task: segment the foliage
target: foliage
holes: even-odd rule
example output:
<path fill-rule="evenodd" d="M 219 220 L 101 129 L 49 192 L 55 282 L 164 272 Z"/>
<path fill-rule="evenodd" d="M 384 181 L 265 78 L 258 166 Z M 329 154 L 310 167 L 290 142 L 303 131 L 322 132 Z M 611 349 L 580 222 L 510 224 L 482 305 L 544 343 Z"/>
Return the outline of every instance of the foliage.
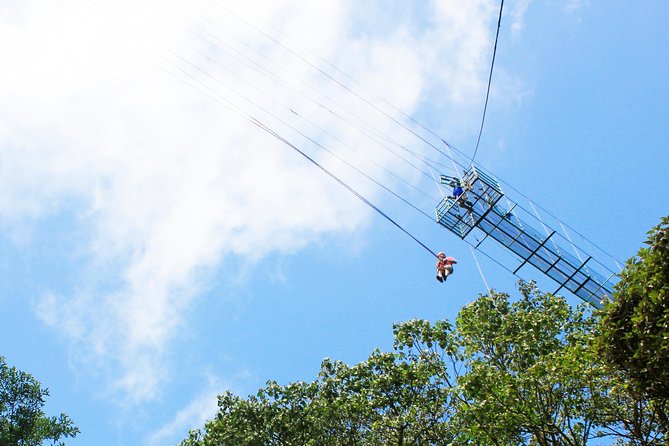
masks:
<path fill-rule="evenodd" d="M 661 404 L 669 399 L 669 216 L 663 218 L 660 224 L 652 229 L 646 242 L 647 247 L 640 249 L 636 257 L 629 260 L 616 288 L 615 299 L 606 306 L 606 313 L 601 322 L 601 336 L 600 348 L 607 361 L 634 384 L 635 389 Z"/>
<path fill-rule="evenodd" d="M 62 414 L 57 417 L 47 417 L 42 410 L 45 402 L 45 397 L 49 395 L 48 390 L 41 388 L 40 383 L 29 374 L 8 366 L 4 358 L 0 356 L 0 445 L 7 446 L 27 446 L 40 445 L 49 440 L 53 444 L 64 445 L 59 440 L 65 437 L 74 437 L 79 431 L 67 415 Z"/>
<path fill-rule="evenodd" d="M 317 380 L 310 383 L 292 383 L 282 387 L 271 381 L 254 396 L 242 400 L 228 392 L 219 397 L 219 411 L 216 419 L 206 423 L 204 431 L 192 431 L 182 446 L 201 445 L 301 445 L 305 446 L 330 445 L 414 445 L 423 444 L 446 445 L 447 434 L 443 429 L 449 406 L 449 391 L 439 378 L 441 363 L 399 352 L 385 353 L 375 350 L 368 360 L 351 367 L 339 361 L 324 360 Z"/>
<path fill-rule="evenodd" d="M 385 445 L 442 444 L 447 434 L 443 429 L 450 407 L 450 391 L 441 378 L 443 374 L 443 364 L 428 356 L 413 356 L 397 350 L 390 353 L 376 351 L 365 361 L 352 367 L 337 363 L 331 369 L 326 362 L 321 375 L 324 385 L 330 389 L 339 389 L 335 393 L 339 400 L 334 407 L 338 409 L 341 404 L 345 414 L 353 414 L 359 432 L 364 433 L 361 437 L 362 444 Z M 341 426 L 343 421 L 348 421 L 349 417 L 337 421 Z"/>
<path fill-rule="evenodd" d="M 644 397 L 631 390 L 626 380 L 622 375 L 615 373 L 609 376 L 607 393 L 605 398 L 600 399 L 597 414 L 598 421 L 604 435 L 611 436 L 617 439 L 616 445 L 652 446 L 667 446 L 666 434 L 662 426 L 662 418 L 663 408 L 654 401 Z"/>
<path fill-rule="evenodd" d="M 534 283 L 519 282 L 520 298 L 512 301 L 507 293 L 490 292 L 461 309 L 453 325 L 447 321 L 413 320 L 393 325 L 394 349 L 390 352 L 374 351 L 366 361 L 350 366 L 338 361 L 324 360 L 319 375 L 313 382 L 281 385 L 271 381 L 255 395 L 243 399 L 228 392 L 219 397 L 219 414 L 201 430 L 193 430 L 181 446 L 247 445 L 306 446 L 336 445 L 352 446 L 407 445 L 584 446 L 606 436 L 620 446 L 667 446 L 667 393 L 669 385 L 669 315 L 667 297 L 669 266 L 669 218 L 650 232 L 649 247 L 639 251 L 639 259 L 630 260 L 617 288 L 616 301 L 606 305 L 605 313 L 590 314 L 587 306 L 571 307 L 564 298 L 540 292 Z"/>
<path fill-rule="evenodd" d="M 574 309 L 562 298 L 539 292 L 534 284 L 520 283 L 521 299 L 512 303 L 507 294 L 493 292 L 478 299 L 460 311 L 453 331 L 424 326 L 416 342 L 430 347 L 430 343 L 439 338 L 445 354 L 461 363 L 456 383 L 451 383 L 458 403 L 449 424 L 455 434 L 455 444 L 536 445 L 583 445 L 598 434 L 593 430 L 598 420 L 598 408 L 605 395 L 606 377 L 603 369 L 598 364 L 588 341 L 594 323 L 586 314 L 584 306 Z"/>

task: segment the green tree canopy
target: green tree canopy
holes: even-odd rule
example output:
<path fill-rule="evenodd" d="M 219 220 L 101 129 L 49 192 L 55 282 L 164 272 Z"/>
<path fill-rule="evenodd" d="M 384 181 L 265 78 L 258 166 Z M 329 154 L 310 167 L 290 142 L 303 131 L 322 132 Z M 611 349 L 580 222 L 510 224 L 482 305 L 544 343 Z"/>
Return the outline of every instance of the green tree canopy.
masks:
<path fill-rule="evenodd" d="M 354 366 L 326 359 L 316 380 L 282 385 L 271 381 L 254 395 L 242 399 L 228 392 L 219 397 L 219 414 L 201 430 L 193 430 L 181 446 L 257 445 L 298 446 L 342 445 L 347 446 L 413 445 L 584 446 L 599 438 L 609 438 L 620 446 L 667 446 L 667 397 L 669 393 L 669 217 L 649 233 L 648 246 L 626 264 L 612 302 L 593 315 L 585 304 L 572 308 L 564 298 L 541 292 L 534 283 L 520 282 L 518 299 L 492 290 L 461 309 L 453 325 L 448 321 L 411 320 L 393 325 L 394 347 L 392 352 L 373 351 L 368 359 Z"/>
<path fill-rule="evenodd" d="M 660 446 L 666 439 L 658 423 L 659 409 L 654 402 L 629 393 L 621 376 L 611 372 L 600 359 L 594 342 L 598 335 L 598 321 L 585 305 L 572 308 L 564 298 L 540 292 L 534 284 L 520 282 L 520 299 L 513 301 L 508 294 L 494 292 L 480 297 L 460 311 L 453 326 L 447 321 L 412 320 L 394 325 L 394 348 L 392 352 L 373 351 L 367 360 L 351 366 L 338 361 L 324 360 L 319 375 L 314 381 L 281 385 L 271 381 L 254 395 L 242 399 L 228 392 L 220 397 L 217 418 L 206 423 L 203 430 L 193 430 L 182 446 L 258 445 L 296 446 L 343 445 L 349 446 L 412 445 L 556 445 L 585 446 L 594 439 L 608 437 L 616 440 L 618 445 Z"/>
<path fill-rule="evenodd" d="M 606 312 L 601 322 L 601 350 L 608 362 L 613 365 L 633 383 L 638 390 L 655 399 L 665 400 L 669 399 L 669 217 L 664 217 L 659 225 L 651 230 L 643 248 L 639 250 L 637 256 L 629 260 L 616 287 L 614 300 L 606 306 Z"/>
<path fill-rule="evenodd" d="M 449 331 L 446 325 L 423 326 L 416 342 L 427 345 L 439 338 L 447 353 L 459 360 L 461 370 L 453 387 L 458 403 L 453 416 L 449 422 L 457 444 L 504 445 L 585 445 L 588 440 L 598 435 L 598 410 L 606 393 L 607 378 L 603 369 L 598 365 L 588 341 L 594 322 L 587 315 L 585 307 L 572 308 L 563 298 L 539 292 L 534 284 L 520 283 L 521 299 L 511 302 L 509 294 L 493 292 L 476 300 L 462 309 L 456 319 L 455 330 Z"/>
<path fill-rule="evenodd" d="M 63 445 L 59 440 L 63 438 L 76 436 L 79 430 L 67 415 L 62 414 L 57 417 L 47 417 L 43 411 L 45 397 L 49 395 L 48 389 L 41 387 L 39 382 L 29 374 L 7 365 L 5 358 L 0 356 L 0 446 L 35 446 L 44 444 Z"/>
<path fill-rule="evenodd" d="M 450 407 L 450 390 L 442 380 L 442 363 L 429 357 L 414 356 L 400 351 L 390 352 L 374 351 L 367 360 L 353 366 L 337 361 L 324 360 L 317 380 L 310 383 L 299 382 L 281 386 L 271 380 L 254 395 L 244 399 L 227 392 L 219 397 L 219 411 L 216 419 L 206 423 L 203 431 L 192 431 L 182 446 L 244 445 L 248 446 L 285 445 L 297 446 L 356 445 L 447 445 L 449 436 L 445 429 Z"/>

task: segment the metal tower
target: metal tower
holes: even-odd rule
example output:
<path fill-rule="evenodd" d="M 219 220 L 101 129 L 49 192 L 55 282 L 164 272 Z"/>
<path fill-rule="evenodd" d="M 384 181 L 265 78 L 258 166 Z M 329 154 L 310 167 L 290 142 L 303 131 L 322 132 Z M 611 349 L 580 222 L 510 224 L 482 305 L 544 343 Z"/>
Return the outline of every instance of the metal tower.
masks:
<path fill-rule="evenodd" d="M 506 197 L 503 204 L 501 200 L 504 195 L 497 181 L 479 168 L 473 166 L 466 171 L 461 179 L 442 176 L 442 183 L 452 187 L 461 186 L 462 195 L 445 197 L 436 208 L 437 222 L 464 240 L 469 236 L 476 239 L 476 243 L 472 243 L 477 249 L 487 239 L 493 239 L 513 254 L 510 269 L 515 274 L 526 265 L 531 265 L 555 281 L 559 285 L 554 294 L 565 289 L 597 308 L 601 307 L 601 300 L 612 298 L 613 281 L 617 278 L 616 274 L 572 243 L 568 234 L 564 235 L 546 226 L 543 221 L 539 222 L 546 234 L 543 234 L 528 224 L 528 218 L 518 216 L 525 211 Z M 570 249 L 575 253 L 576 257 L 570 254 Z"/>

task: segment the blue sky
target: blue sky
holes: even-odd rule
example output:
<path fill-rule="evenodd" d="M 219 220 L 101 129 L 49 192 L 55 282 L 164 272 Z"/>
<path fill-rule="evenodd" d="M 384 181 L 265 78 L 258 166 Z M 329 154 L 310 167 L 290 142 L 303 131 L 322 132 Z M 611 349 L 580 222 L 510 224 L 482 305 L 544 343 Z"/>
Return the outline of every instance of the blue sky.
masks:
<path fill-rule="evenodd" d="M 68 445 L 173 445 L 215 413 L 216 395 L 228 390 L 247 396 L 271 378 L 283 383 L 314 378 L 325 356 L 353 363 L 365 359 L 374 348 L 391 348 L 393 321 L 449 318 L 486 289 L 468 245 L 319 148 L 313 140 L 431 215 L 441 193 L 429 177 L 388 150 L 407 150 L 443 164 L 446 175 L 451 162 L 395 122 L 415 129 L 397 109 L 417 120 L 470 156 L 473 152 L 480 123 L 499 4 L 493 1 L 371 2 L 312 2 L 120 1 L 111 6 L 97 0 L 7 0 L 0 5 L 0 281 L 0 355 L 50 388 L 47 412 L 67 412 L 83 432 Z M 669 85 L 668 39 L 661 22 L 669 13 L 667 2 L 520 1 L 506 1 L 485 128 L 476 160 L 499 177 L 509 195 L 538 204 L 619 260 L 635 254 L 649 229 L 669 210 L 667 135 Z M 434 259 L 421 247 L 293 151 L 247 121 L 248 114 L 263 121 L 353 186 L 434 251 L 443 250 L 460 259 L 454 275 L 444 286 L 433 279 Z M 480 253 L 476 258 L 490 287 L 513 292 L 516 278 Z"/>

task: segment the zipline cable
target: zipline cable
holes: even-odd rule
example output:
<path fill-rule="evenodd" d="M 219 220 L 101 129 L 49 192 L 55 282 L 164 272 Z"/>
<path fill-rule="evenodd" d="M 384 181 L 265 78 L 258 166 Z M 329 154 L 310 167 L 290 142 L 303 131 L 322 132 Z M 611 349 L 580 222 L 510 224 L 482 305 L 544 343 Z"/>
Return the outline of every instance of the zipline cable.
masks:
<path fill-rule="evenodd" d="M 268 39 L 289 52 L 373 108 L 378 111 L 440 153 L 452 159 L 452 155 L 448 156 L 435 145 L 425 139 L 401 122 L 397 120 L 362 96 L 337 80 L 333 77 L 279 41 L 234 12 L 222 5 L 212 2 L 217 6 L 231 14 L 250 27 L 263 35 Z M 367 130 L 350 121 L 312 97 L 306 96 L 302 90 L 291 86 L 287 86 L 285 81 L 274 74 L 274 70 L 268 70 L 241 52 L 240 55 L 250 63 L 241 62 L 250 67 L 249 63 L 255 66 L 255 70 L 262 74 L 266 73 L 291 91 L 308 99 L 362 133 L 384 149 L 396 156 L 427 177 L 431 176 L 381 143 L 369 134 Z M 359 120 L 373 131 L 380 137 L 410 154 L 422 162 L 431 169 L 436 165 L 448 168 L 445 164 L 435 160 L 430 160 L 414 152 L 376 129 L 363 118 L 338 104 L 329 97 L 307 83 L 308 88 L 339 107 Z M 455 147 L 437 134 L 381 97 L 329 62 L 324 62 L 329 65 L 356 84 L 392 108 L 398 113 L 410 120 L 447 145 L 459 152 Z M 204 21 L 208 23 L 266 61 L 273 65 L 279 70 L 291 76 L 294 76 L 282 67 L 216 23 L 205 17 L 199 17 Z M 195 22 L 189 20 L 190 23 L 203 32 L 234 51 L 240 52 L 224 42 L 217 36 L 211 33 Z M 212 42 L 197 34 L 196 35 L 211 45 Z M 466 170 L 466 163 L 458 163 L 462 168 Z M 469 157 L 465 157 L 467 162 L 471 161 Z M 239 61 L 240 57 L 233 56 Z M 215 44 L 212 45 L 223 50 Z"/>
<path fill-rule="evenodd" d="M 179 54 L 161 44 L 156 42 L 151 42 L 160 46 L 177 58 L 187 64 L 213 81 L 224 87 L 261 111 L 265 113 L 304 138 L 313 144 L 326 152 L 380 187 L 432 221 L 434 220 L 430 215 L 417 207 L 406 199 L 384 185 L 327 148 L 322 144 L 276 115 L 263 107 L 259 106 L 256 102 L 250 99 L 245 95 L 231 88 L 220 80 L 209 73 L 198 65 L 193 63 Z M 115 20 L 147 39 L 152 40 L 151 38 L 145 35 L 113 14 L 100 7 L 99 9 Z M 215 92 L 215 90 L 193 77 L 207 88 Z M 96 5 L 89 0 L 82 0 L 92 5 Z"/>
<path fill-rule="evenodd" d="M 192 87 L 198 90 L 207 95 L 207 93 L 203 92 L 202 91 L 202 90 L 194 86 L 178 76 L 177 76 L 173 73 L 161 67 L 162 69 L 166 71 L 170 74 L 177 77 L 180 80 L 187 83 Z M 201 83 L 201 81 L 200 81 L 189 73 L 179 67 L 176 67 L 180 70 L 199 83 Z M 442 139 L 442 140 L 447 146 L 448 147 L 453 149 L 457 152 L 459 152 L 464 156 L 458 149 Z M 416 239 L 410 234 L 395 222 L 390 219 L 388 219 L 401 229 L 417 241 L 419 241 Z M 493 258 L 488 255 L 484 252 L 483 253 L 483 254 L 490 258 L 501 266 L 509 271 L 511 271 L 509 269 L 505 267 L 500 263 Z M 171 64 L 176 65 L 176 63 L 175 62 L 170 60 L 163 56 L 161 56 L 162 58 L 166 60 Z M 452 154 L 447 158 L 450 158 L 454 163 L 455 161 L 453 157 Z M 431 250 L 421 243 L 422 246 L 427 249 L 433 254 L 434 254 Z M 211 87 L 205 85 L 205 89 L 206 88 L 212 91 Z M 553 215 L 549 213 L 551 215 L 557 220 L 559 221 L 559 219 Z M 309 139 L 311 139 L 310 138 L 303 134 L 301 135 L 305 137 Z M 432 218 L 424 214 L 425 215 L 432 221 Z M 600 251 L 604 252 L 601 248 L 597 247 L 601 250 Z M 381 184 L 377 183 L 378 185 L 383 187 Z M 584 238 L 586 237 L 581 236 L 583 239 L 588 240 Z M 595 243 L 590 242 L 592 245 L 597 246 L 593 244 Z M 470 243 L 467 243 L 471 246 L 474 246 Z M 384 217 L 389 218 L 386 214 Z M 377 208 L 376 208 L 379 212 L 381 210 Z M 524 196 L 523 194 L 518 191 L 520 194 Z M 578 234 L 578 232 L 574 231 L 574 232 Z M 463 165 L 459 163 L 458 161 L 458 164 Z M 230 87 L 225 86 L 228 88 Z M 256 105 L 257 107 L 257 104 L 253 104 Z M 348 165 L 351 167 L 353 166 Z M 363 196 L 361 199 L 364 198 Z M 423 141 L 425 141 L 424 138 Z M 218 94 L 220 93 L 215 93 Z M 442 153 L 444 152 L 439 152 Z"/>
<path fill-rule="evenodd" d="M 426 250 L 436 258 L 437 254 L 409 232 L 398 223 L 379 208 L 350 186 L 334 174 L 328 170 L 296 146 L 254 118 L 251 118 L 253 124 L 254 124 L 265 131 L 297 152 L 333 179 L 390 222 L 415 241 Z"/>
<path fill-rule="evenodd" d="M 491 295 L 491 289 L 489 286 L 485 276 L 476 256 L 474 248 L 470 245 L 469 247 L 481 277 L 489 295 Z"/>
<path fill-rule="evenodd" d="M 461 154 L 464 158 L 468 160 L 470 168 L 473 163 L 479 147 L 485 120 L 491 85 L 501 24 L 501 20 L 503 13 L 503 0 L 501 0 L 500 5 L 496 34 L 484 108 L 481 125 L 474 154 L 470 157 L 466 155 L 460 150 L 438 135 L 432 130 L 386 101 L 380 96 L 367 88 L 345 72 L 341 70 L 331 63 L 312 52 L 286 34 L 268 24 L 271 27 L 284 36 L 285 36 L 313 55 L 356 84 L 379 99 L 399 113 L 419 126 L 432 135 L 439 138 L 448 147 Z M 299 55 L 279 41 L 258 28 L 234 12 L 222 6 L 221 7 L 229 12 L 251 27 L 255 29 L 277 44 L 285 48 L 307 63 L 321 72 L 328 77 L 332 79 L 344 88 L 359 96 L 344 84 L 335 80 L 329 75 L 316 66 Z M 570 228 L 574 233 L 578 235 L 586 242 L 614 261 L 619 266 L 619 260 L 612 256 L 595 243 L 590 240 L 572 228 Z M 527 200 L 531 200 L 527 196 L 503 180 L 499 180 L 508 186 Z M 565 225 L 559 218 L 541 206 L 537 205 L 541 209 L 556 220 L 562 225 Z M 429 145 L 434 146 L 423 138 L 420 138 Z M 529 211 L 522 206 L 518 207 L 529 213 Z M 406 128 L 403 124 L 395 120 L 389 116 L 393 120 Z M 461 167 L 465 168 L 465 165 L 458 162 Z M 378 107 L 371 105 L 378 110 Z M 451 154 L 450 158 L 454 161 Z M 365 102 L 370 103 L 366 99 Z"/>
<path fill-rule="evenodd" d="M 163 70 L 211 99 L 217 103 L 251 123 L 298 153 L 330 177 L 395 226 L 412 239 L 436 258 L 437 254 L 387 214 L 340 178 L 322 165 L 284 137 L 268 126 L 224 97 L 190 73 L 162 55 L 157 54 L 162 58 L 168 62 L 184 74 L 215 94 L 218 98 L 213 96 L 192 84 L 181 77 L 168 70 Z M 107 15 L 133 30 L 133 27 L 125 23 L 106 10 Z M 90 4 L 93 2 L 85 0 Z M 432 221 L 432 217 L 427 217 Z M 182 59 L 178 54 L 175 55 Z"/>
<path fill-rule="evenodd" d="M 187 47 L 204 57 L 228 73 L 242 83 L 262 94 L 271 101 L 288 111 L 353 152 L 360 156 L 403 183 L 430 199 L 435 199 L 430 195 L 373 159 L 363 152 L 357 150 L 339 138 L 310 119 L 306 118 L 288 105 L 281 103 L 271 95 L 249 81 L 233 72 L 230 68 L 217 59 L 213 58 L 210 54 L 188 44 Z M 312 101 L 347 124 L 352 126 L 375 143 L 424 175 L 434 180 L 434 176 L 418 167 L 405 158 L 386 147 L 362 128 L 349 121 L 341 115 L 312 98 L 307 96 L 300 90 L 289 85 L 270 71 L 251 61 L 258 68 L 257 72 L 262 74 L 267 73 L 273 76 L 277 82 L 292 92 Z M 222 51 L 226 50 L 199 35 L 197 36 L 213 47 Z M 331 155 L 355 169 L 361 174 L 366 175 L 333 153 L 328 151 Z M 251 66 L 238 57 L 228 52 L 229 55 L 246 66 Z M 212 35 L 195 23 L 189 22 L 204 32 L 219 40 L 216 36 Z M 176 36 L 171 30 L 166 30 L 171 35 Z M 427 163 L 428 168 L 432 167 Z"/>
<path fill-rule="evenodd" d="M 501 0 L 496 34 L 491 64 L 484 107 L 482 117 L 481 124 L 475 149 L 473 154 L 471 160 L 470 166 L 473 165 L 479 146 L 483 130 L 489 97 L 490 92 L 496 53 L 501 23 L 504 0 Z"/>
<path fill-rule="evenodd" d="M 264 76 L 271 77 L 292 92 L 306 98 L 360 132 L 380 147 L 389 152 L 428 178 L 434 180 L 434 176 L 420 168 L 404 157 L 389 148 L 369 133 L 369 131 L 356 123 L 352 122 L 312 97 L 307 96 L 302 90 L 288 84 L 274 73 L 275 70 L 268 70 L 244 54 L 233 48 L 192 20 L 187 19 L 187 21 L 204 33 L 208 35 L 227 47 L 240 54 L 240 57 L 234 55 L 199 34 L 195 33 L 191 29 L 187 29 L 211 46 L 225 52 L 240 62 Z M 356 150 L 327 131 L 311 120 L 304 117 L 292 108 L 273 99 L 270 95 L 236 75 L 218 60 L 191 45 L 186 45 L 190 48 L 221 67 L 229 73 L 256 90 L 268 96 L 275 103 L 279 104 L 301 119 L 340 142 L 352 151 L 363 157 L 375 165 L 430 199 L 435 199 L 425 192 L 375 161 L 365 154 Z M 376 129 L 361 117 L 347 109 L 343 109 L 358 119 L 385 140 L 409 153 L 427 166 L 431 172 L 433 164 L 444 165 L 436 161 L 427 159 L 410 150 Z M 268 58 L 204 16 L 200 18 L 209 23 L 270 63 L 274 64 L 285 73 L 291 74 Z M 316 89 L 307 84 L 311 90 L 340 107 L 336 102 Z M 173 31 L 169 30 L 167 32 L 174 36 Z M 164 9 L 156 12 L 164 14 Z M 249 62 L 243 62 L 242 58 Z"/>
<path fill-rule="evenodd" d="M 446 146 L 452 149 L 467 162 L 457 164 L 466 170 L 467 164 L 471 167 L 480 144 L 481 132 L 480 130 L 475 151 L 471 157 L 426 126 L 387 101 L 382 97 L 327 60 L 321 57 L 284 32 L 254 15 L 256 19 L 286 38 L 346 78 L 378 99 L 398 113 L 418 126 L 433 136 L 440 139 Z M 318 67 L 298 54 L 283 43 L 251 23 L 239 14 L 220 4 L 216 3 L 220 8 L 225 10 L 278 45 L 295 55 L 314 68 L 322 72 Z M 501 20 L 503 13 L 503 0 L 501 0 L 494 48 L 482 121 L 481 130 L 484 126 L 484 122 L 488 103 L 499 35 L 501 27 Z M 570 226 L 565 224 L 556 216 L 541 205 L 537 204 L 540 209 L 561 224 L 566 226 L 583 240 L 619 265 L 621 261 L 605 251 L 598 245 Z M 499 179 L 500 183 L 504 184 L 529 202 L 530 198 L 504 180 Z M 518 207 L 526 212 L 531 212 L 520 204 Z M 479 164 L 479 165 L 493 174 L 493 171 Z M 339 83 L 344 88 L 351 91 L 347 86 Z M 446 156 L 454 161 L 452 156 Z M 437 163 L 445 167 L 445 165 Z"/>

